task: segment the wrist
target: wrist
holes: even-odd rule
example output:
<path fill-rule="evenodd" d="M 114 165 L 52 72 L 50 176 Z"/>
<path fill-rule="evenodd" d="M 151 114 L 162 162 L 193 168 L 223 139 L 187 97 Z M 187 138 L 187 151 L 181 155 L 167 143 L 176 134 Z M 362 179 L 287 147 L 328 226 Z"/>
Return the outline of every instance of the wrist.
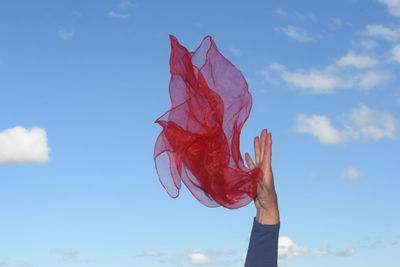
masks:
<path fill-rule="evenodd" d="M 280 221 L 279 211 L 277 209 L 275 210 L 266 210 L 262 208 L 258 208 L 260 209 L 257 209 L 256 220 L 261 224 L 266 224 L 271 225 L 278 224 Z"/>

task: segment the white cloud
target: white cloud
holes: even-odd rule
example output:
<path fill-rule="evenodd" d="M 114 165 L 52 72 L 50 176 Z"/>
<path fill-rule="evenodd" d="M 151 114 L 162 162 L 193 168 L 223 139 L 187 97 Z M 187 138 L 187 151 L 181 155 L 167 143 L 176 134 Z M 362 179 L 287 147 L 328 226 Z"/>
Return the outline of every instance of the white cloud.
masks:
<path fill-rule="evenodd" d="M 357 251 L 353 248 L 348 248 L 345 250 L 333 253 L 331 254 L 338 256 L 343 256 L 345 257 L 354 255 L 356 252 Z"/>
<path fill-rule="evenodd" d="M 400 37 L 400 30 L 399 28 L 391 29 L 384 26 L 375 24 L 370 24 L 372 25 L 367 25 L 364 31 L 365 34 L 371 36 L 377 36 L 385 39 L 389 41 L 395 41 L 399 39 Z"/>
<path fill-rule="evenodd" d="M 280 238 L 279 236 L 278 247 L 278 257 L 282 259 L 289 259 L 301 256 L 307 253 L 308 249 L 295 243 L 294 243 L 292 239 L 286 236 L 281 236 Z"/>
<path fill-rule="evenodd" d="M 49 154 L 51 150 L 48 145 L 47 140 L 47 135 L 45 130 L 34 126 L 31 130 L 27 129 L 20 126 L 15 126 L 17 127 L 7 129 L 0 133 L 0 165 L 3 164 L 28 163 L 33 162 L 46 162 L 50 160 Z"/>
<path fill-rule="evenodd" d="M 247 255 L 247 251 L 246 251 L 242 253 L 242 261 L 245 262 L 246 260 Z"/>
<path fill-rule="evenodd" d="M 116 6 L 120 9 L 129 9 L 135 7 L 135 3 L 134 5 L 131 1 L 125 0 L 121 2 Z"/>
<path fill-rule="evenodd" d="M 329 65 L 322 69 L 315 69 L 291 71 L 281 64 L 273 63 L 257 73 L 262 75 L 269 82 L 276 85 L 279 85 L 278 81 L 282 81 L 291 87 L 298 89 L 303 93 L 308 94 L 329 94 L 338 89 L 347 89 L 368 90 L 384 84 L 391 80 L 393 76 L 391 71 L 375 69 L 364 70 L 362 67 L 373 66 L 377 61 L 365 55 L 358 55 L 350 53 L 336 61 L 337 64 Z M 352 66 L 356 68 L 349 68 L 346 66 Z"/>
<path fill-rule="evenodd" d="M 397 138 L 396 133 L 398 129 L 398 123 L 393 115 L 389 113 L 377 110 L 374 110 L 364 105 L 355 108 L 339 117 L 344 125 L 341 130 L 334 128 L 330 121 L 326 116 L 315 114 L 312 115 L 298 114 L 294 128 L 295 132 L 311 134 L 321 143 L 326 144 L 340 144 L 351 140 L 362 141 L 385 139 L 383 138 L 393 139 Z"/>
<path fill-rule="evenodd" d="M 145 250 L 138 256 L 153 257 L 159 257 L 165 255 L 161 252 L 156 250 Z"/>
<path fill-rule="evenodd" d="M 396 62 L 400 63 L 400 45 L 396 45 L 392 50 L 392 56 L 393 60 L 397 61 Z"/>
<path fill-rule="evenodd" d="M 306 30 L 300 27 L 288 25 L 289 26 L 283 27 L 276 27 L 275 30 L 282 33 L 290 38 L 300 42 L 309 42 L 314 40 L 315 39 L 311 37 Z"/>
<path fill-rule="evenodd" d="M 392 72 L 385 70 L 370 70 L 370 71 L 354 74 L 354 77 L 349 79 L 350 85 L 350 87 L 353 88 L 361 90 L 366 90 L 377 87 L 383 85 L 392 79 Z"/>
<path fill-rule="evenodd" d="M 320 94 L 329 93 L 333 92 L 335 88 L 343 87 L 341 79 L 333 73 L 315 70 L 311 70 L 308 72 L 297 72 L 283 71 L 281 75 L 281 79 L 287 83 L 295 87 L 306 89 L 309 93 L 313 93 Z"/>
<path fill-rule="evenodd" d="M 108 14 L 109 17 L 114 18 L 123 19 L 127 19 L 129 16 L 129 14 L 122 13 L 118 13 L 113 11 L 110 11 Z"/>
<path fill-rule="evenodd" d="M 236 252 L 232 250 L 227 250 L 223 249 L 219 250 L 203 249 L 191 249 L 185 253 L 185 255 L 189 261 L 190 264 L 197 265 L 218 264 L 229 264 L 230 262 L 231 261 L 221 260 L 216 260 L 214 257 L 222 256 L 231 255 L 235 254 Z"/>
<path fill-rule="evenodd" d="M 388 9 L 390 15 L 391 14 L 393 16 L 400 16 L 400 0 L 378 0 L 378 2 L 379 2 L 386 5 Z"/>
<path fill-rule="evenodd" d="M 350 51 L 349 53 L 337 60 L 337 64 L 340 66 L 349 66 L 359 68 L 367 68 L 375 66 L 378 62 L 374 59 L 367 55 L 358 54 L 354 54 L 356 53 Z"/>
<path fill-rule="evenodd" d="M 242 51 L 240 49 L 236 48 L 230 48 L 230 52 L 236 56 L 241 56 L 242 55 Z"/>
<path fill-rule="evenodd" d="M 359 170 L 353 167 L 348 167 L 347 170 L 342 173 L 342 177 L 348 180 L 357 180 L 361 178 L 362 174 L 363 173 Z"/>
<path fill-rule="evenodd" d="M 321 249 L 313 249 L 311 252 L 312 256 L 317 257 L 322 257 L 326 256 L 329 252 L 327 250 Z"/>
<path fill-rule="evenodd" d="M 158 261 L 165 263 L 172 263 L 178 266 L 187 266 L 188 264 L 195 265 L 232 265 L 231 256 L 233 255 L 237 255 L 236 251 L 228 249 L 221 249 L 217 250 L 211 249 L 190 249 L 185 252 L 166 257 L 161 257 Z M 145 254 L 151 254 L 148 256 L 163 256 L 164 254 L 158 251 L 155 253 L 151 252 Z M 137 256 L 145 256 L 144 252 Z M 242 255 L 243 262 L 245 256 Z M 240 259 L 236 259 L 236 261 Z"/>
<path fill-rule="evenodd" d="M 313 114 L 315 115 L 308 116 L 304 114 L 300 114 L 297 118 L 295 128 L 296 131 L 300 133 L 307 133 L 312 135 L 316 137 L 319 142 L 326 144 L 339 144 L 345 141 L 340 132 L 333 127 L 330 122 L 328 118 L 324 116 Z"/>
<path fill-rule="evenodd" d="M 245 234 L 246 240 L 249 240 L 251 236 L 251 232 L 248 232 Z"/>
<path fill-rule="evenodd" d="M 186 254 L 189 259 L 189 261 L 191 264 L 198 265 L 211 264 L 215 264 L 216 262 L 216 261 L 206 254 L 201 252 L 189 252 Z"/>
<path fill-rule="evenodd" d="M 65 40 L 70 39 L 75 35 L 74 31 L 68 31 L 64 29 L 59 29 L 57 32 L 57 33 L 59 37 L 60 38 Z"/>
<path fill-rule="evenodd" d="M 355 74 L 353 80 L 351 81 L 355 84 L 353 86 L 358 88 L 359 89 L 363 90 L 364 89 L 370 89 L 376 87 L 385 83 L 390 80 L 392 76 L 391 72 L 382 70 L 372 70 L 363 73 Z"/>
<path fill-rule="evenodd" d="M 366 49 L 372 49 L 376 47 L 377 46 L 377 42 L 373 40 L 369 40 L 370 39 L 366 40 L 361 40 L 360 42 L 361 46 L 365 48 Z"/>
<path fill-rule="evenodd" d="M 342 119 L 346 122 L 345 128 L 343 131 L 343 135 L 348 139 L 360 140 L 364 141 L 371 140 L 377 140 L 385 138 L 393 139 L 397 138 L 396 136 L 396 132 L 398 128 L 398 123 L 393 115 L 389 113 L 378 110 L 374 110 L 370 108 L 365 105 L 360 105 L 360 106 L 351 110 L 346 116 L 342 116 Z"/>

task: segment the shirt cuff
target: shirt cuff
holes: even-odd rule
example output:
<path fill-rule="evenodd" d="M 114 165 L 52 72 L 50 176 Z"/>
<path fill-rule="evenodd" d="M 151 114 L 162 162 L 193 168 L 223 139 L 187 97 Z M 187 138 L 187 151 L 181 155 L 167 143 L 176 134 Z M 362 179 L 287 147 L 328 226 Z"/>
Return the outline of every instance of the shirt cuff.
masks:
<path fill-rule="evenodd" d="M 263 224 L 259 223 L 256 219 L 256 217 L 254 217 L 253 224 L 254 229 L 260 230 L 262 231 L 266 231 L 278 229 L 280 228 L 280 222 L 279 222 L 276 224 Z"/>

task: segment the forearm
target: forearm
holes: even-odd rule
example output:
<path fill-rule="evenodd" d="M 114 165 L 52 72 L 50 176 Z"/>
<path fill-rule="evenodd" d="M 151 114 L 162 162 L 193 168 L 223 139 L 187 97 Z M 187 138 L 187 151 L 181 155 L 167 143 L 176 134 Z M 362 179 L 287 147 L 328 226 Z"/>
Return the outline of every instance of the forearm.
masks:
<path fill-rule="evenodd" d="M 277 207 L 267 210 L 262 208 L 258 208 L 257 210 L 256 219 L 260 224 L 264 224 L 271 225 L 278 224 L 280 221 L 279 209 Z"/>

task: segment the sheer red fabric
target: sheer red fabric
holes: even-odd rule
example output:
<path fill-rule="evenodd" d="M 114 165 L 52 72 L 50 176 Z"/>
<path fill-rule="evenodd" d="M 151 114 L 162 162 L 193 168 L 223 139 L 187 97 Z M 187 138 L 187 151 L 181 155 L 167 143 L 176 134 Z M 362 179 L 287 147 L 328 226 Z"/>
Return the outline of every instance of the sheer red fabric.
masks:
<path fill-rule="evenodd" d="M 158 176 L 161 183 L 172 198 L 178 197 L 182 182 L 201 203 L 209 207 L 216 207 L 221 206 L 231 209 L 239 208 L 248 204 L 256 197 L 257 183 L 262 176 L 261 168 L 251 170 L 245 167 L 240 151 L 240 138 L 241 130 L 251 111 L 252 101 L 246 80 L 238 69 L 219 52 L 211 36 L 204 37 L 198 48 L 190 53 L 173 35 L 169 35 L 171 44 L 170 67 L 171 77 L 169 87 L 172 108 L 154 121 L 164 128 L 155 142 L 154 159 Z"/>

